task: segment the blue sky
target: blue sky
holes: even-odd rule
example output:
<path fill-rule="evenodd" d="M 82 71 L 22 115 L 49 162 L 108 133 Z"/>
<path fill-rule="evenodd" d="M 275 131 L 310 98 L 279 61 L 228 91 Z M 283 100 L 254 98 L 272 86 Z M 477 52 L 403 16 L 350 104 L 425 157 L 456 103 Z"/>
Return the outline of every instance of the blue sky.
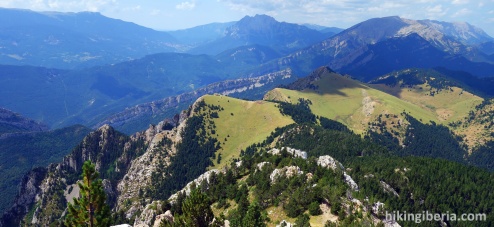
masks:
<path fill-rule="evenodd" d="M 481 28 L 494 38 L 494 0 L 364 0 L 229 0 L 101 0 L 0 0 L 0 7 L 29 9 L 37 11 L 60 11 L 64 12 L 97 11 L 106 16 L 136 23 L 148 27 L 160 30 L 172 30 L 186 28 L 214 22 L 220 22 L 237 21 L 246 15 L 265 14 L 272 16 L 278 20 L 294 23 L 308 23 L 345 28 L 370 18 L 396 15 L 411 19 L 431 19 L 451 22 L 456 21 L 464 21 Z"/>

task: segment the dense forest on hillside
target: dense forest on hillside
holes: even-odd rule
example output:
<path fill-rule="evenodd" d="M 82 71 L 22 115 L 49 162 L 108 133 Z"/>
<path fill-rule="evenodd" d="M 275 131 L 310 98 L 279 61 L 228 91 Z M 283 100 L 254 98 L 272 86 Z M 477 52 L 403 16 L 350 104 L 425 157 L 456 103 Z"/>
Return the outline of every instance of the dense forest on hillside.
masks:
<path fill-rule="evenodd" d="M 386 149 L 346 130 L 325 129 L 315 124 L 291 125 L 276 130 L 264 142 L 252 145 L 242 152 L 243 156 L 223 173 L 210 175 L 209 182 L 205 181 L 195 187 L 208 196 L 210 205 L 218 212 L 229 210 L 223 217 L 235 226 L 247 226 L 249 210 L 255 209 L 257 213 L 256 219 L 260 223 L 270 222 L 277 223 L 281 220 L 269 220 L 266 212 L 281 208 L 288 218 L 294 218 L 295 222 L 308 224 L 308 220 L 321 214 L 318 204 L 330 205 L 333 215 L 338 216 L 339 224 L 346 226 L 358 226 L 369 224 L 371 214 L 383 219 L 384 213 L 370 211 L 375 202 L 383 202 L 387 211 L 395 210 L 420 213 L 424 210 L 441 213 L 486 213 L 488 218 L 487 222 L 448 223 L 461 226 L 488 226 L 494 221 L 493 204 L 493 195 L 488 188 L 494 183 L 494 175 L 481 169 L 439 159 L 412 157 L 401 158 L 386 153 Z M 342 158 L 347 169 L 358 185 L 359 191 L 352 191 L 343 180 L 342 171 L 323 168 L 316 163 L 316 158 L 323 155 L 329 155 Z M 288 146 L 306 151 L 309 159 L 295 157 L 284 149 L 277 155 L 268 152 L 269 146 L 275 139 L 277 148 Z M 351 197 L 360 199 L 368 212 L 358 209 L 349 209 L 346 205 Z M 186 196 L 181 195 L 171 209 L 179 214 L 183 213 L 180 207 Z M 289 169 L 294 171 L 284 177 L 273 177 L 274 172 Z M 386 190 L 381 182 L 388 184 L 399 195 L 396 196 Z M 415 226 L 416 222 L 399 222 L 405 226 Z M 436 226 L 438 223 L 422 222 L 423 226 Z M 362 154 L 361 150 L 373 151 Z M 327 227 L 336 224 L 328 222 Z"/>
<path fill-rule="evenodd" d="M 494 194 L 491 189 L 494 184 L 494 175 L 481 169 L 444 160 L 419 157 L 391 157 L 385 158 L 365 157 L 351 160 L 348 165 L 352 170 L 350 173 L 362 190 L 355 194 L 359 198 L 368 198 L 372 201 L 379 201 L 385 203 L 387 211 L 396 211 L 412 213 L 419 213 L 426 211 L 433 213 L 453 214 L 474 213 L 487 213 L 487 222 L 445 222 L 450 226 L 491 226 L 494 222 Z M 390 186 L 398 195 L 394 196 L 391 190 L 387 190 L 382 186 L 384 183 Z M 422 223 L 422 226 L 437 226 L 437 223 Z M 404 222 L 405 226 L 416 226 L 415 222 Z"/>

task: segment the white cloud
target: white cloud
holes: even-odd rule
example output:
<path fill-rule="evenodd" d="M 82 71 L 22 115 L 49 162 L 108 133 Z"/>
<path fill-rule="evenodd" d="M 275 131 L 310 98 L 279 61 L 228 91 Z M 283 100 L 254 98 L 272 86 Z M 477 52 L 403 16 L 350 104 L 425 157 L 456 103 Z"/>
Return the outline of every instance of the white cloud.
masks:
<path fill-rule="evenodd" d="M 461 5 L 470 3 L 469 2 L 469 0 L 453 0 L 452 3 L 452 4 L 457 5 Z"/>
<path fill-rule="evenodd" d="M 187 2 L 183 2 L 177 5 L 176 4 L 176 9 L 183 10 L 191 10 L 195 8 L 195 2 L 191 2 L 185 1 Z"/>
<path fill-rule="evenodd" d="M 446 15 L 447 11 L 447 9 L 444 9 L 442 5 L 436 5 L 434 6 L 429 6 L 425 8 L 426 13 L 428 18 L 433 19 L 435 19 L 442 16 Z"/>
<path fill-rule="evenodd" d="M 452 17 L 458 17 L 467 15 L 471 13 L 472 13 L 472 11 L 466 8 L 464 8 L 460 10 L 455 13 L 454 13 Z"/>
<path fill-rule="evenodd" d="M 427 12 L 432 13 L 441 13 L 443 12 L 442 5 L 438 5 L 431 7 L 427 7 L 426 10 Z"/>
<path fill-rule="evenodd" d="M 0 0 L 0 7 L 9 7 L 29 9 L 39 11 L 60 11 L 65 12 L 69 11 L 73 12 L 86 11 L 101 11 L 106 8 L 111 7 L 117 4 L 117 0 Z"/>

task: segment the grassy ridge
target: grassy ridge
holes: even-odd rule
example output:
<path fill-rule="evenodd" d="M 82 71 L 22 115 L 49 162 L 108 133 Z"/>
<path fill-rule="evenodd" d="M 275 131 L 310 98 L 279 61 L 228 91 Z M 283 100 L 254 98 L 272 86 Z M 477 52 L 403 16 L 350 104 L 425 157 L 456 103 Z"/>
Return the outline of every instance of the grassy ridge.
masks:
<path fill-rule="evenodd" d="M 381 114 L 394 114 L 398 115 L 404 111 L 408 112 L 415 117 L 424 121 L 437 120 L 435 114 L 412 103 L 401 100 L 399 98 L 378 90 L 369 87 L 351 79 L 332 73 L 323 76 L 318 80 L 313 83 L 318 89 L 305 89 L 301 91 L 297 91 L 278 88 L 267 93 L 264 98 L 266 100 L 273 100 L 295 102 L 300 98 L 308 99 L 312 101 L 311 109 L 314 114 L 336 120 L 346 125 L 357 133 L 363 133 L 368 127 L 368 123 L 373 121 Z"/>
<path fill-rule="evenodd" d="M 221 143 L 221 148 L 216 154 L 217 157 L 221 153 L 221 160 L 220 164 L 215 163 L 214 168 L 221 168 L 229 163 L 232 158 L 238 158 L 241 150 L 254 143 L 262 142 L 275 128 L 294 123 L 292 119 L 288 116 L 282 116 L 275 103 L 264 101 L 247 101 L 224 96 L 209 95 L 202 97 L 207 104 L 218 105 L 225 110 L 218 113 L 219 118 L 212 118 L 208 120 L 213 120 L 216 127 L 216 134 L 214 135 Z"/>

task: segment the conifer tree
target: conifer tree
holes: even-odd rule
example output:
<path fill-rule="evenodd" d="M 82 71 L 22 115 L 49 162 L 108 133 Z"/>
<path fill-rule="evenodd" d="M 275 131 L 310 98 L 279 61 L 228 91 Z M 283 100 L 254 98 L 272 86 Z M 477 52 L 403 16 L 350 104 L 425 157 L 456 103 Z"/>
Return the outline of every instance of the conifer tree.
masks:
<path fill-rule="evenodd" d="M 82 181 L 78 182 L 78 185 L 80 189 L 79 198 L 73 198 L 73 204 L 69 203 L 68 206 L 68 214 L 65 220 L 65 226 L 88 226 L 90 227 L 109 226 L 110 222 L 110 211 L 108 206 L 106 203 L 106 195 L 103 188 L 102 181 L 99 177 L 99 173 L 95 169 L 95 165 L 89 161 L 85 161 L 83 166 Z"/>
<path fill-rule="evenodd" d="M 218 219 L 215 219 L 215 217 L 210 206 L 210 201 L 206 194 L 202 193 L 199 189 L 192 189 L 189 196 L 185 200 L 182 205 L 182 215 L 174 215 L 174 222 L 169 222 L 164 219 L 159 225 L 164 227 L 185 226 L 198 227 L 217 226 L 222 226 L 223 224 L 222 220 Z"/>
<path fill-rule="evenodd" d="M 262 227 L 267 225 L 264 222 L 264 218 L 261 213 L 261 209 L 258 203 L 257 202 L 253 202 L 248 208 L 248 210 L 244 218 L 243 219 L 243 226 L 246 227 Z"/>

